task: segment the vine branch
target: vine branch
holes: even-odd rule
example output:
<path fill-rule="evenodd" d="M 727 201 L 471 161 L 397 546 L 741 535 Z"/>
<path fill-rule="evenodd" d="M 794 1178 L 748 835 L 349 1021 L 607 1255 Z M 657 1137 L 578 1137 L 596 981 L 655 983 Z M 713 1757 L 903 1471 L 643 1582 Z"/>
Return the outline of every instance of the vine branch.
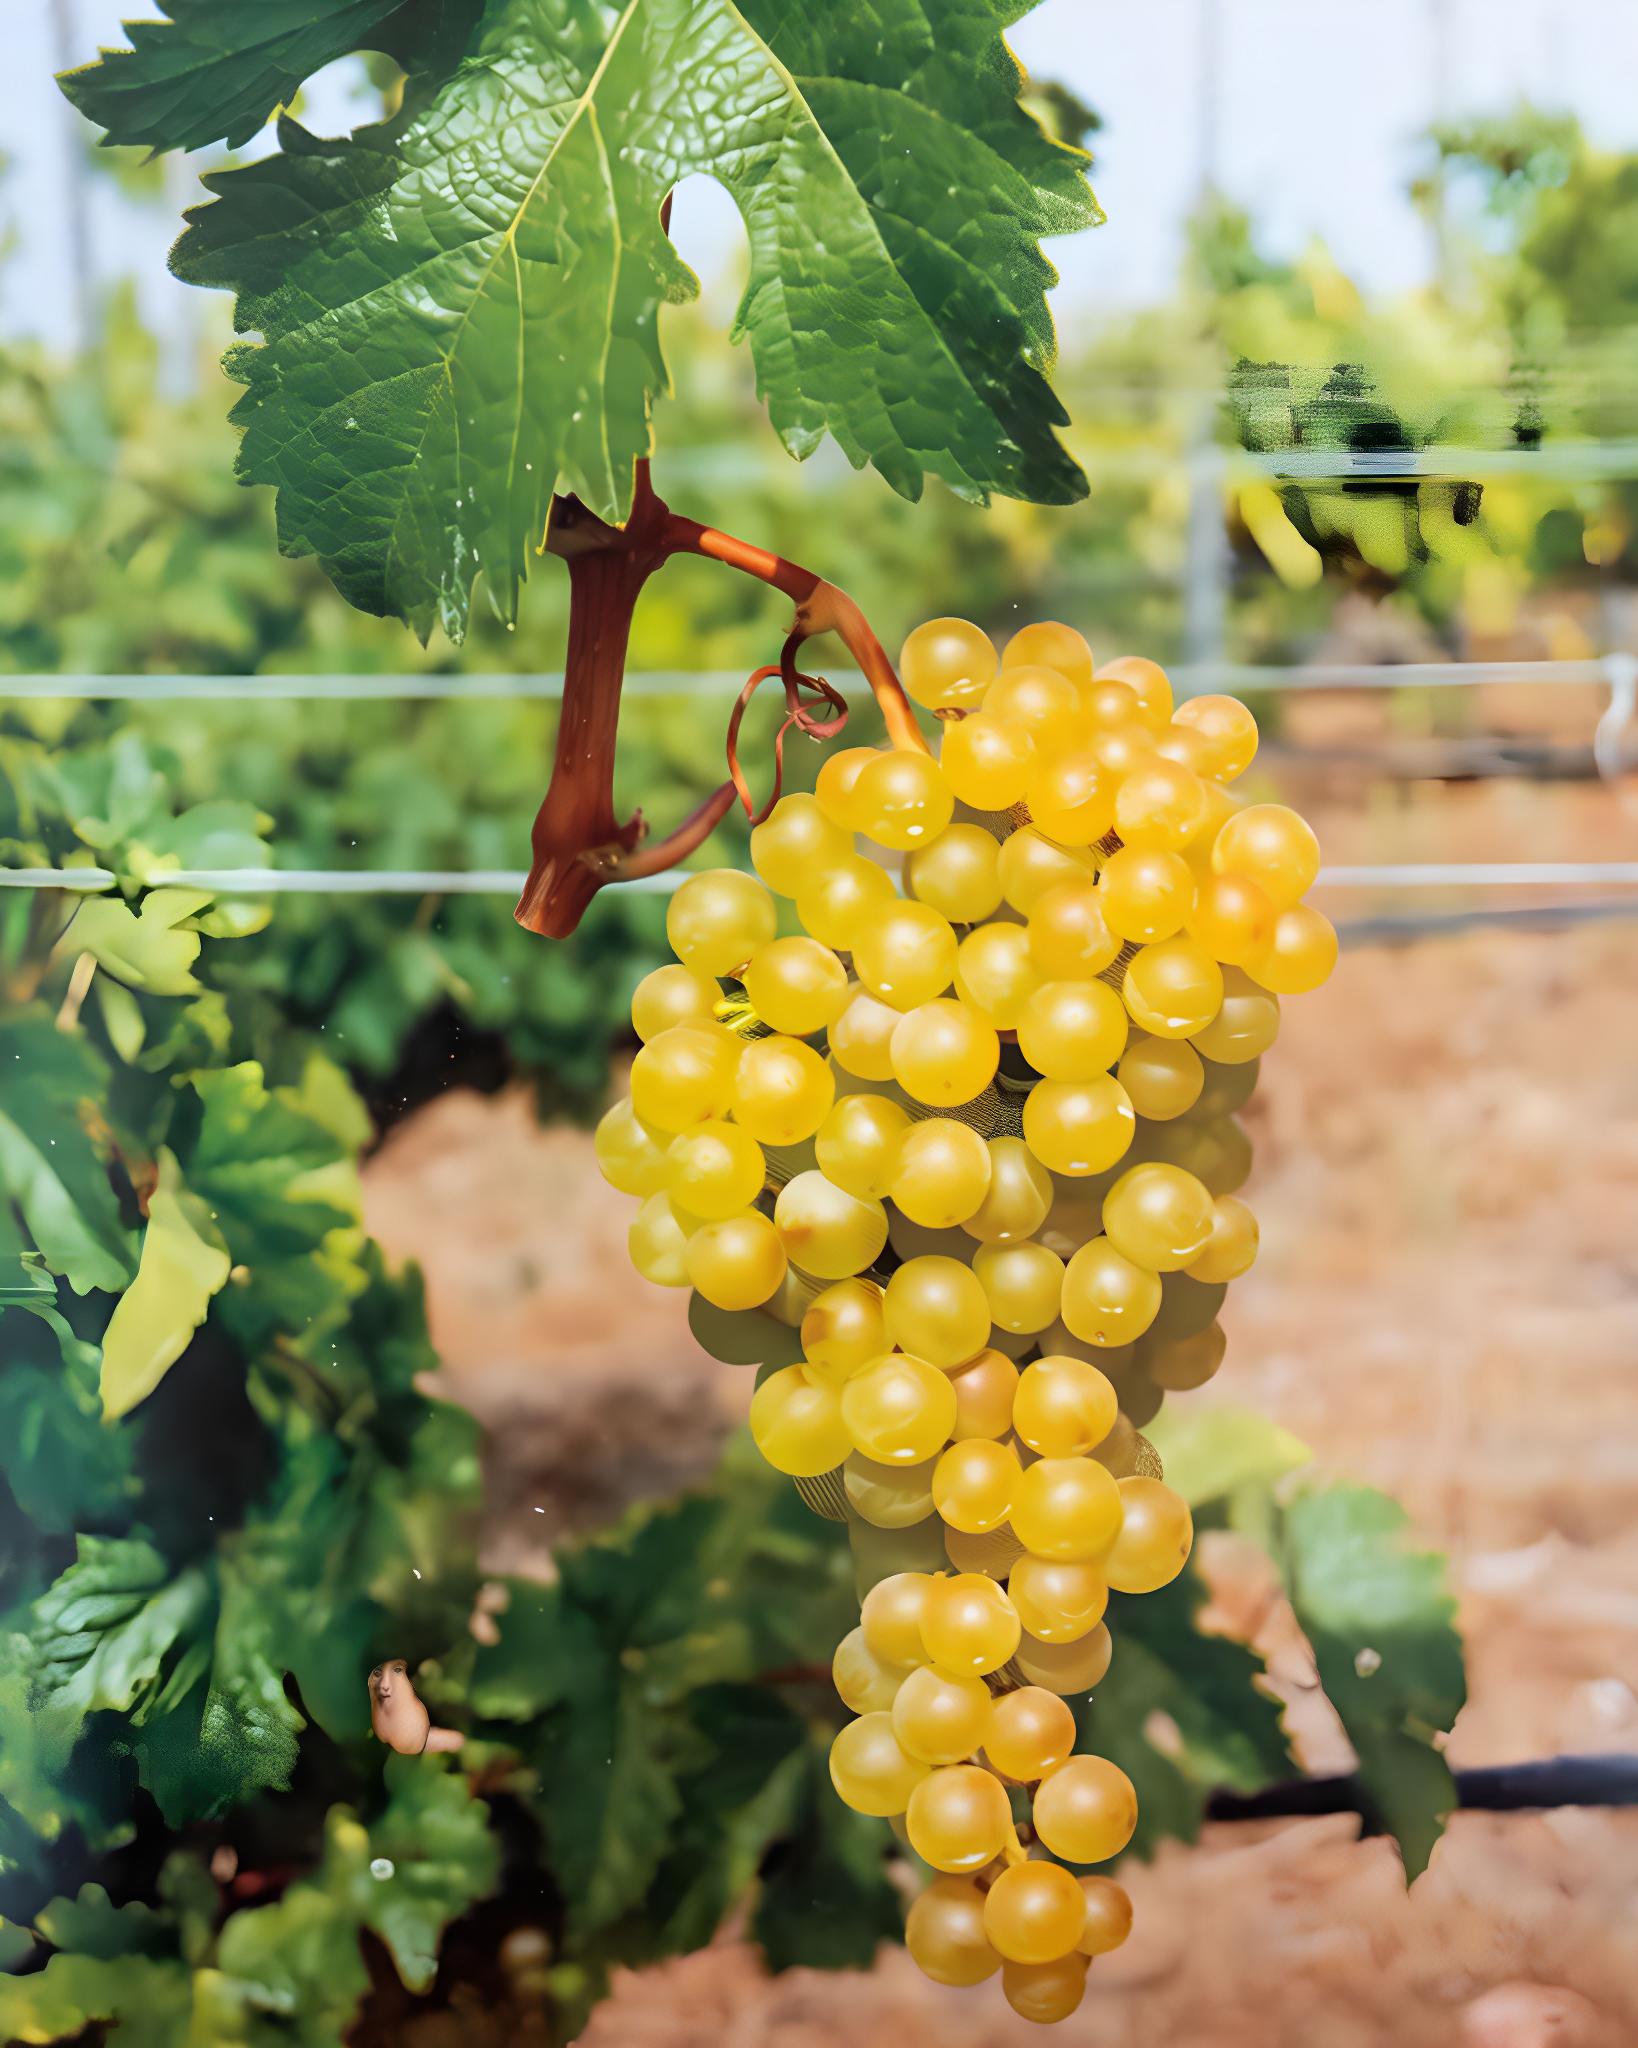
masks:
<path fill-rule="evenodd" d="M 518 923 L 544 936 L 563 938 L 574 932 L 596 891 L 609 882 L 654 874 L 673 866 L 698 847 L 745 792 L 731 746 L 730 777 L 666 838 L 645 846 L 648 828 L 640 809 L 622 823 L 614 815 L 613 774 L 619 704 L 632 616 L 645 581 L 674 553 L 698 553 L 764 581 L 792 598 L 796 613 L 778 670 L 785 682 L 789 723 L 826 733 L 841 729 L 842 716 L 819 728 L 797 698 L 796 651 L 804 640 L 829 630 L 838 634 L 872 686 L 894 747 L 928 751 L 892 664 L 859 608 L 844 591 L 796 563 L 674 513 L 654 492 L 646 459 L 638 463 L 631 512 L 623 528 L 607 524 L 572 496 L 554 498 L 543 547 L 569 567 L 571 602 L 563 702 L 550 785 L 532 830 L 532 867 L 515 912 Z M 730 732 L 736 736 L 743 698 Z"/>

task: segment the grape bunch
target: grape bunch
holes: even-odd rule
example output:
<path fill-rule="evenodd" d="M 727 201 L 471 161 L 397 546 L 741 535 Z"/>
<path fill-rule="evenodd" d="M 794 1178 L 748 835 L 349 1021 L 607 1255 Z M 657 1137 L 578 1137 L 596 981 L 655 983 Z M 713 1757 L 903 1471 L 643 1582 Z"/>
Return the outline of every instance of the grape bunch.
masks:
<path fill-rule="evenodd" d="M 1236 1118 L 1280 1025 L 1280 997 L 1317 988 L 1337 956 L 1332 926 L 1302 899 L 1320 866 L 1315 834 L 1295 811 L 1231 792 L 1258 747 L 1253 715 L 1228 696 L 1174 703 L 1165 671 L 1139 656 L 1095 666 L 1085 639 L 1057 623 L 1024 628 L 1001 655 L 975 625 L 941 618 L 913 631 L 901 655 L 905 687 L 942 725 L 940 754 L 853 747 L 826 760 L 813 795 L 787 795 L 750 836 L 755 877 L 727 869 L 692 875 L 673 896 L 667 931 L 677 958 L 637 987 L 630 1094 L 598 1126 L 596 1154 L 608 1180 L 643 1201 L 629 1233 L 632 1262 L 653 1283 L 693 1289 L 690 1323 L 710 1351 L 760 1368 L 749 1423 L 759 1449 L 817 1511 L 849 1525 L 862 1618 L 834 1654 L 835 1689 L 853 1714 L 830 1754 L 835 1789 L 857 1811 L 885 1817 L 936 1876 L 911 1909 L 906 1940 L 921 1969 L 943 1984 L 974 1984 L 998 1970 L 1015 2010 L 1046 2023 L 1075 2010 L 1090 1959 L 1125 1940 L 1131 1904 L 1114 1881 L 1068 1870 L 1117 1856 L 1137 1823 L 1132 1783 L 1108 1759 L 1077 1753 L 1073 1708 L 1110 1666 L 1107 1595 L 1160 1589 L 1188 1560 L 1193 1523 L 1142 1431 L 1169 1392 L 1207 1382 L 1224 1356 L 1218 1306 L 1258 1252 L 1257 1221 L 1241 1199 L 1251 1148 Z"/>

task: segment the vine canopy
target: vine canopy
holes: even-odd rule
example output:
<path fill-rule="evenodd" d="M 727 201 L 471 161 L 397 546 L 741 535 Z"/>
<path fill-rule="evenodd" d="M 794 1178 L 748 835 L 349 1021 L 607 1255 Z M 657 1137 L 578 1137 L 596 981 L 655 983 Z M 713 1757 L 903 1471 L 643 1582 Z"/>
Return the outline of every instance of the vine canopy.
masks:
<path fill-rule="evenodd" d="M 1085 496 L 1086 480 L 1055 434 L 1068 420 L 1049 383 L 1055 344 L 1045 293 L 1057 279 L 1038 242 L 1098 223 L 1083 153 L 1051 139 L 1017 99 L 1024 78 L 1001 37 L 1029 0 L 804 0 L 632 0 L 619 11 L 581 0 L 247 0 L 170 0 L 169 22 L 130 25 L 133 46 L 66 76 L 65 91 L 114 143 L 167 148 L 242 141 L 314 71 L 353 48 L 386 49 L 410 72 L 397 115 L 334 141 L 281 116 L 278 154 L 206 177 L 216 200 L 191 211 L 171 264 L 182 279 L 238 294 L 229 372 L 248 387 L 235 409 L 243 480 L 276 484 L 281 546 L 316 556 L 355 606 L 462 637 L 477 577 L 508 617 L 555 492 L 572 492 L 610 522 L 628 515 L 635 462 L 652 451 L 652 402 L 668 390 L 658 310 L 698 294 L 661 221 L 666 196 L 690 174 L 713 175 L 736 200 L 750 240 L 749 277 L 734 329 L 751 344 L 759 391 L 786 449 L 802 459 L 830 432 L 856 468 L 870 462 L 901 495 L 919 497 L 927 473 L 978 503 L 993 493 L 1057 505 Z"/>

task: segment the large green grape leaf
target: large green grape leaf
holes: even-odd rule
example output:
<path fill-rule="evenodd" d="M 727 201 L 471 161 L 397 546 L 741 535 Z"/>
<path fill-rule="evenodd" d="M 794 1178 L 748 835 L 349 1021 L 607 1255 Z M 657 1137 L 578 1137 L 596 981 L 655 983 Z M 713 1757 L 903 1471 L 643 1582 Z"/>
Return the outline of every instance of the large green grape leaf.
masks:
<path fill-rule="evenodd" d="M 1441 1555 L 1409 1548 L 1410 1517 L 1390 1498 L 1370 1488 L 1335 1486 L 1299 1497 L 1285 1516 L 1285 1549 L 1293 1606 L 1314 1650 L 1321 1680 L 1359 1757 L 1360 1774 L 1401 1849 L 1407 1873 L 1412 1878 L 1425 1868 L 1446 1816 L 1457 1804 L 1456 1786 L 1436 1740 L 1450 1729 L 1466 1696 L 1462 1651 Z"/>
<path fill-rule="evenodd" d="M 102 51 L 99 60 L 62 76 L 64 93 L 87 118 L 106 130 L 109 144 L 192 149 L 221 139 L 235 148 L 253 137 L 276 108 L 291 101 L 304 81 L 334 59 L 360 48 L 384 51 L 410 70 L 442 68 L 456 61 L 482 9 L 482 0 L 225 0 L 167 0 L 168 20 L 125 23 L 132 49 Z"/>
<path fill-rule="evenodd" d="M 509 615 L 555 490 L 572 490 L 609 520 L 629 511 L 635 461 L 651 451 L 650 405 L 668 386 L 656 328 L 660 305 L 698 292 L 659 224 L 662 200 L 688 174 L 713 174 L 740 205 L 752 258 L 736 329 L 750 339 L 762 396 L 789 451 L 805 457 L 829 431 L 857 468 L 869 462 L 912 499 L 931 472 L 962 494 L 1067 503 L 1085 494 L 1085 479 L 1053 434 L 1067 419 L 1045 378 L 1053 350 L 1039 237 L 1097 220 L 1078 153 L 1048 140 L 1015 103 L 1020 76 L 999 32 L 1017 10 L 1004 0 L 888 0 L 866 33 L 852 0 L 814 0 L 801 11 L 715 0 L 629 0 L 610 34 L 593 0 L 493 0 L 470 59 L 432 100 L 344 141 L 324 142 L 285 120 L 281 154 L 207 179 L 219 199 L 193 212 L 172 264 L 187 281 L 236 290 L 238 329 L 261 334 L 228 357 L 242 382 L 240 475 L 279 486 L 280 545 L 317 554 L 350 602 L 461 636 L 477 575 Z"/>

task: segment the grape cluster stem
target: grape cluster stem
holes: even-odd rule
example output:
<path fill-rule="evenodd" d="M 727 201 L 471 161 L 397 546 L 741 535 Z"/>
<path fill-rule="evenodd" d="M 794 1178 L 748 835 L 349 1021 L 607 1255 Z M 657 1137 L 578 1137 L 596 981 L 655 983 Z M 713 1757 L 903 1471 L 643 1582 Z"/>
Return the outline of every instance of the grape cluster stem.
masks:
<path fill-rule="evenodd" d="M 804 640 L 829 631 L 838 634 L 871 685 L 894 747 L 929 752 L 892 664 L 855 601 L 839 588 L 797 563 L 673 512 L 653 489 L 647 460 L 637 462 L 631 514 L 623 526 L 607 524 L 573 495 L 554 497 L 542 549 L 566 562 L 572 590 L 563 701 L 550 786 L 532 829 L 532 866 L 514 915 L 522 926 L 546 937 L 572 935 L 598 889 L 610 882 L 652 875 L 674 866 L 700 846 L 745 791 L 735 758 L 730 777 L 666 838 L 650 841 L 641 808 L 623 823 L 615 817 L 613 775 L 620 698 L 633 611 L 645 582 L 675 553 L 701 554 L 770 584 L 792 599 L 796 612 L 778 670 L 761 670 L 755 681 L 777 672 L 784 678 L 790 722 L 817 733 L 840 729 L 816 725 L 798 698 L 794 654 Z"/>

